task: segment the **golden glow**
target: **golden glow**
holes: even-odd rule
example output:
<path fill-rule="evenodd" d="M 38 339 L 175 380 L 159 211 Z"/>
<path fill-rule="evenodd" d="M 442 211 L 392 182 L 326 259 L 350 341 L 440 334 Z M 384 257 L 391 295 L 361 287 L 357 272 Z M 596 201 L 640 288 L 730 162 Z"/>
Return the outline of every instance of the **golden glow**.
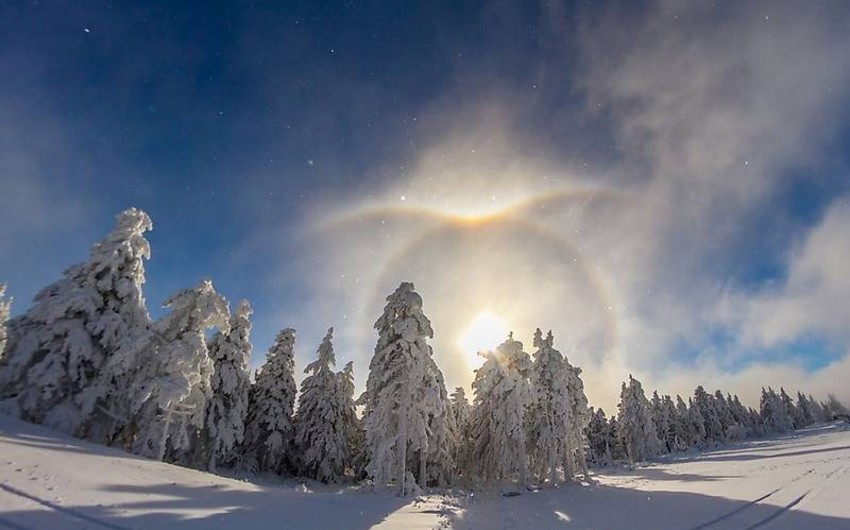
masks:
<path fill-rule="evenodd" d="M 466 356 L 471 367 L 478 367 L 483 363 L 483 359 L 477 352 L 492 350 L 504 341 L 509 331 L 507 323 L 500 317 L 489 311 L 482 311 L 472 320 L 458 340 L 458 345 Z"/>

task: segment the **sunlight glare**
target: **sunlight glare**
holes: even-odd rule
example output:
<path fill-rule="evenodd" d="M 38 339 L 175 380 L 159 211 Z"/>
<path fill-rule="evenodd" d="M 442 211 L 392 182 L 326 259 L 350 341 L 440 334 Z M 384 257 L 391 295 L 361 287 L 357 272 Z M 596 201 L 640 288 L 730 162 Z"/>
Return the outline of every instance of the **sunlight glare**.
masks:
<path fill-rule="evenodd" d="M 508 326 L 502 318 L 489 311 L 482 311 L 472 320 L 459 339 L 458 343 L 463 352 L 467 356 L 470 366 L 477 367 L 483 364 L 483 358 L 479 356 L 477 352 L 492 350 L 506 339 L 508 332 Z"/>

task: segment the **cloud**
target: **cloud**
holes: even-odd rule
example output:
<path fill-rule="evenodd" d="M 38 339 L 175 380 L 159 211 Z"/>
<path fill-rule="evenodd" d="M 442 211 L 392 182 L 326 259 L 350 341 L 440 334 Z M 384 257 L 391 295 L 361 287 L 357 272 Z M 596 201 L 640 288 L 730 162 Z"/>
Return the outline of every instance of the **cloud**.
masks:
<path fill-rule="evenodd" d="M 487 63 L 488 89 L 471 97 L 460 87 L 439 96 L 420 115 L 422 137 L 406 162 L 375 170 L 383 176 L 370 186 L 312 203 L 299 228 L 304 238 L 294 268 L 312 294 L 298 310 L 316 344 L 326 326 L 337 325 L 337 341 L 365 371 L 375 341 L 372 326 L 385 297 L 401 281 L 414 281 L 435 327 L 434 348 L 449 385 L 469 384 L 473 371 L 456 340 L 479 312 L 489 311 L 508 321 L 529 349 L 534 327 L 553 328 L 558 346 L 582 367 L 591 401 L 610 408 L 630 371 L 643 378 L 646 387 L 688 394 L 697 383 L 737 391 L 750 398 L 763 383 L 815 391 L 836 388 L 834 374 L 846 374 L 847 358 L 814 373 L 798 357 L 770 363 L 744 348 L 752 336 L 766 344 L 810 332 L 837 335 L 849 349 L 846 312 L 829 311 L 848 289 L 839 264 L 846 258 L 847 209 L 836 202 L 806 242 L 788 254 L 788 282 L 778 290 L 766 292 L 736 277 L 746 250 L 788 205 L 774 202 L 796 174 L 817 171 L 825 156 L 826 141 L 840 123 L 850 86 L 850 72 L 842 63 L 850 53 L 850 36 L 841 29 L 848 17 L 827 8 L 801 11 L 792 2 L 726 3 L 716 9 L 661 1 L 646 12 L 583 10 L 578 34 L 561 35 L 556 24 L 545 37 L 564 63 L 577 60 L 581 67 L 569 76 L 557 76 L 558 59 L 545 62 L 536 78 L 549 82 L 531 99 L 512 82 L 503 82 Z M 607 163 L 589 165 L 569 147 L 607 134 Z M 736 310 L 744 306 L 752 331 L 736 326 L 729 318 L 730 299 Z M 735 334 L 720 345 L 714 335 L 717 328 Z"/>

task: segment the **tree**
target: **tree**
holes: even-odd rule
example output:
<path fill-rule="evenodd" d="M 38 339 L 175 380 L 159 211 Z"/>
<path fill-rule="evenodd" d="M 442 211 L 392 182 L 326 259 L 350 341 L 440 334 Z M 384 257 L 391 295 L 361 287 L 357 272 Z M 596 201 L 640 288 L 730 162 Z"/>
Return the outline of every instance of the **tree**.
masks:
<path fill-rule="evenodd" d="M 797 396 L 797 407 L 800 412 L 801 427 L 805 427 L 813 424 L 816 420 L 815 413 L 813 410 L 812 404 L 805 395 L 798 391 Z"/>
<path fill-rule="evenodd" d="M 549 479 L 551 483 L 557 482 L 557 467 L 565 461 L 567 444 L 571 434 L 569 430 L 573 425 L 571 416 L 573 411 L 567 386 L 568 382 L 565 362 L 561 353 L 553 347 L 551 331 L 547 339 L 543 339 L 540 328 L 535 332 L 533 345 L 538 349 L 534 352 L 531 373 L 531 383 L 534 400 L 529 410 L 530 436 L 529 442 L 532 470 L 540 482 Z M 564 472 L 569 473 L 565 467 Z"/>
<path fill-rule="evenodd" d="M 219 463 L 229 466 L 236 460 L 234 449 L 244 441 L 245 423 L 248 411 L 248 399 L 251 386 L 250 378 L 247 368 L 252 347 L 250 339 L 252 308 L 246 300 L 241 300 L 230 320 L 230 332 L 218 331 L 209 343 L 209 352 L 214 368 L 210 381 L 212 396 L 207 405 L 206 411 L 205 430 L 201 432 L 201 440 L 198 447 L 202 452 L 202 463 L 209 471 L 214 471 Z"/>
<path fill-rule="evenodd" d="M 703 423 L 704 435 L 702 440 L 712 443 L 721 443 L 725 441 L 722 425 L 716 404 L 711 394 L 707 393 L 701 385 L 698 385 L 694 392 L 693 402 L 695 407 L 699 410 Z"/>
<path fill-rule="evenodd" d="M 363 446 L 365 437 L 361 422 L 356 413 L 356 404 L 354 398 L 355 386 L 353 372 L 353 361 L 348 361 L 343 370 L 337 373 L 338 382 L 343 402 L 343 431 L 347 440 L 348 458 L 348 463 L 352 467 L 355 478 L 359 477 L 365 466 L 365 457 L 363 453 Z"/>
<path fill-rule="evenodd" d="M 619 428 L 627 456 L 632 464 L 657 455 L 660 448 L 660 442 L 657 437 L 650 410 L 649 402 L 645 396 L 641 383 L 630 375 L 628 384 L 622 383 L 621 398 L 619 405 Z"/>
<path fill-rule="evenodd" d="M 439 392 L 435 393 L 429 386 L 432 351 L 427 341 L 434 336 L 431 324 L 422 309 L 422 297 L 414 291 L 413 283 L 404 282 L 389 296 L 383 312 L 374 325 L 379 335 L 366 384 L 364 422 L 368 457 L 367 472 L 380 487 L 394 480 L 402 496 L 408 491 L 408 454 L 420 453 L 420 483 L 424 486 L 428 451 L 430 417 L 443 414 L 442 405 L 439 401 Z"/>
<path fill-rule="evenodd" d="M 602 465 L 611 463 L 612 459 L 611 449 L 612 439 L 610 426 L 603 409 L 599 408 L 593 412 L 589 423 L 586 430 L 587 434 L 589 459 L 593 464 Z"/>
<path fill-rule="evenodd" d="M 131 399 L 130 410 L 132 421 L 129 427 L 134 452 L 162 461 L 168 456 L 171 461 L 187 463 L 194 431 L 204 427 L 206 405 L 212 394 L 210 381 L 214 367 L 206 344 L 205 331 L 214 326 L 225 332 L 229 331 L 229 315 L 225 299 L 214 290 L 211 280 L 204 279 L 194 288 L 180 290 L 163 303 L 171 312 L 155 322 L 133 357 L 137 359 L 129 392 Z"/>
<path fill-rule="evenodd" d="M 11 301 L 4 298 L 6 288 L 6 284 L 0 284 L 0 371 L 2 366 L 4 357 L 7 338 L 6 323 L 9 317 Z"/>
<path fill-rule="evenodd" d="M 678 441 L 679 450 L 685 450 L 692 446 L 696 437 L 696 429 L 691 419 L 687 404 L 683 400 L 681 396 L 677 395 L 676 405 L 675 428 L 676 438 Z"/>
<path fill-rule="evenodd" d="M 464 456 L 470 442 L 469 429 L 469 424 L 472 408 L 466 397 L 464 387 L 456 387 L 454 392 L 450 396 L 456 431 L 456 436 L 454 454 L 454 460 L 456 464 L 458 472 L 463 475 L 467 467 Z"/>
<path fill-rule="evenodd" d="M 793 428 L 793 422 L 783 401 L 775 392 L 772 388 L 768 387 L 767 392 L 763 387 L 760 402 L 760 417 L 766 433 L 785 433 L 789 431 Z"/>
<path fill-rule="evenodd" d="M 429 404 L 427 459 L 428 474 L 419 473 L 422 484 L 433 483 L 444 487 L 454 479 L 456 472 L 455 450 L 459 434 L 451 402 L 447 392 L 443 375 L 433 358 L 427 358 L 425 386 L 427 394 L 426 399 Z"/>
<path fill-rule="evenodd" d="M 528 378 L 531 363 L 528 354 L 523 351 L 522 343 L 513 339 L 512 334 L 496 350 L 485 354 L 485 363 L 477 370 L 473 386 L 475 394 L 474 406 L 470 421 L 470 449 L 472 457 L 468 458 L 471 474 L 486 485 L 506 481 L 518 478 L 520 485 L 526 485 L 528 470 L 524 422 L 526 411 L 534 400 Z"/>
<path fill-rule="evenodd" d="M 667 434 L 670 429 L 670 417 L 666 414 L 667 410 L 663 407 L 663 402 L 657 391 L 654 391 L 652 399 L 650 401 L 650 410 L 658 439 L 662 442 L 661 447 L 662 452 L 670 452 L 671 448 L 667 444 Z"/>
<path fill-rule="evenodd" d="M 302 475 L 325 482 L 336 482 L 343 476 L 349 459 L 348 446 L 344 424 L 346 409 L 346 405 L 338 377 L 331 369 L 335 364 L 335 357 L 332 344 L 333 328 L 329 328 L 317 352 L 318 358 L 306 367 L 305 373 L 309 374 L 302 382 L 298 411 L 295 416 L 296 433 L 295 444 L 299 451 L 300 469 Z"/>
<path fill-rule="evenodd" d="M 297 390 L 294 378 L 294 361 L 295 329 L 285 328 L 277 334 L 275 341 L 269 350 L 264 365 L 258 370 L 255 382 L 249 394 L 249 411 L 246 426 L 244 467 L 257 471 L 269 471 L 280 474 L 291 469 L 290 454 L 294 438 L 293 411 Z"/>
<path fill-rule="evenodd" d="M 150 248 L 143 234 L 153 226 L 145 212 L 132 208 L 116 216 L 116 225 L 106 238 L 92 247 L 87 261 L 64 270 L 62 279 L 45 288 L 36 295 L 33 305 L 26 313 L 8 322 L 9 339 L 0 372 L 0 396 L 5 402 L 4 407 L 33 422 L 42 423 L 66 432 L 85 436 L 104 442 L 103 432 L 113 430 L 115 417 L 108 409 L 109 398 L 115 391 L 123 391 L 126 381 L 113 381 L 109 370 L 103 371 L 105 363 L 122 348 L 131 348 L 139 336 L 145 334 L 150 322 L 142 293 L 144 278 L 143 260 L 149 258 Z"/>

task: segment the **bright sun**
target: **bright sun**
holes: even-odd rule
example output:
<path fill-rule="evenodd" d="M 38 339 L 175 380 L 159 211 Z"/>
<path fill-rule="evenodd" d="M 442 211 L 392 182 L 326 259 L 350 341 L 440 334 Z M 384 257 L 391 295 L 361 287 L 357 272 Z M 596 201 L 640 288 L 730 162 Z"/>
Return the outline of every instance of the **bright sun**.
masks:
<path fill-rule="evenodd" d="M 458 343 L 472 367 L 479 367 L 483 362 L 483 358 L 476 354 L 480 351 L 485 351 L 493 349 L 505 340 L 509 331 L 506 323 L 503 319 L 489 311 L 482 311 L 473 319 L 460 337 Z"/>

